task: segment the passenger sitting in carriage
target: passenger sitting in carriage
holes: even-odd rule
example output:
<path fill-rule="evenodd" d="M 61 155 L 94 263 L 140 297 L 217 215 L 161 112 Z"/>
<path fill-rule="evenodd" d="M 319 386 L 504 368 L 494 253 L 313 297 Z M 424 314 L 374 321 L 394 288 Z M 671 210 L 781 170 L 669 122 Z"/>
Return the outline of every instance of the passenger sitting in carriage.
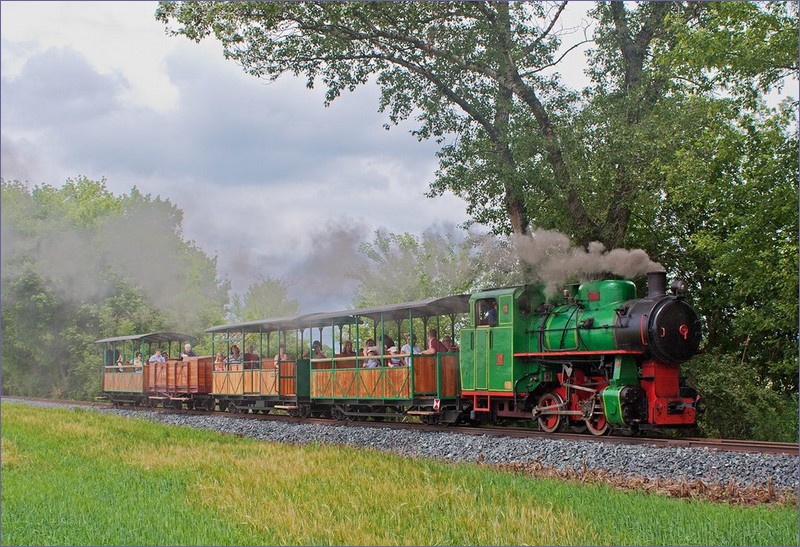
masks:
<path fill-rule="evenodd" d="M 278 351 L 274 358 L 274 362 L 275 368 L 279 368 L 279 366 L 282 361 L 286 361 L 290 359 L 289 355 L 287 353 L 283 344 L 280 343 Z"/>
<path fill-rule="evenodd" d="M 395 356 L 400 352 L 396 346 L 393 346 L 388 349 L 388 353 L 393 356 L 388 361 L 388 367 L 398 367 L 405 366 L 405 360 L 401 357 Z"/>
<path fill-rule="evenodd" d="M 340 355 L 344 357 L 347 356 L 355 356 L 356 354 L 354 350 L 353 349 L 353 344 L 351 340 L 346 340 L 343 345 L 343 347 Z"/>
<path fill-rule="evenodd" d="M 366 355 L 371 358 L 364 362 L 363 368 L 375 368 L 379 366 L 379 363 L 377 358 L 377 351 L 374 349 L 370 349 Z"/>
<path fill-rule="evenodd" d="M 323 358 L 327 358 L 327 356 L 322 350 L 321 341 L 314 341 L 312 345 L 312 358 L 317 359 Z"/>
<path fill-rule="evenodd" d="M 230 364 L 237 363 L 242 363 L 242 355 L 240 349 L 235 343 L 231 348 L 231 353 L 226 362 Z"/>
<path fill-rule="evenodd" d="M 458 346 L 454 344 L 450 335 L 445 335 L 442 339 L 442 343 L 448 352 L 455 352 L 459 350 Z"/>
<path fill-rule="evenodd" d="M 255 347 L 252 345 L 248 345 L 247 351 L 244 355 L 244 369 L 256 369 L 260 368 L 260 361 L 261 359 L 259 354 L 255 352 Z"/>
<path fill-rule="evenodd" d="M 370 350 L 375 348 L 375 343 L 374 339 L 370 338 L 366 341 L 365 347 L 364 345 L 361 349 L 361 355 L 365 356 L 365 358 L 368 354 Z"/>
<path fill-rule="evenodd" d="M 214 371 L 225 371 L 225 359 L 224 355 L 221 351 L 216 354 L 214 365 Z"/>
<path fill-rule="evenodd" d="M 437 333 L 435 329 L 429 329 L 428 334 L 428 340 L 427 349 L 420 352 L 423 354 L 433 354 L 447 352 L 448 350 L 442 343 L 438 338 Z"/>

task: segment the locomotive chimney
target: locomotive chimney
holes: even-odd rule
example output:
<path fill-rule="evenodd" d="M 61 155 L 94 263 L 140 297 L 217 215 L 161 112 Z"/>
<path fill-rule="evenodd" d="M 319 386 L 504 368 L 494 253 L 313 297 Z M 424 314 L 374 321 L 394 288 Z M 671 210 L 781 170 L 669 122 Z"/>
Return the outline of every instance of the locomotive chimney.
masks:
<path fill-rule="evenodd" d="M 666 273 L 663 269 L 659 271 L 652 271 L 647 273 L 648 281 L 648 297 L 652 298 L 666 295 Z"/>

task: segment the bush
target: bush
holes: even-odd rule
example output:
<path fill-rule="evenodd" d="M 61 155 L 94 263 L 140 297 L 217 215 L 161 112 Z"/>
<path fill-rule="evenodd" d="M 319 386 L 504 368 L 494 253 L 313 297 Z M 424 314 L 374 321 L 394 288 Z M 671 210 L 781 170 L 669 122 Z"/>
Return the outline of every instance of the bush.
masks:
<path fill-rule="evenodd" d="M 710 437 L 716 437 L 791 442 L 798 442 L 798 393 L 780 391 L 760 378 L 755 368 L 736 355 L 709 353 L 698 357 L 691 361 L 686 368 L 688 382 L 699 390 L 706 402 L 706 412 L 698 418 L 698 427 L 701 433 Z"/>

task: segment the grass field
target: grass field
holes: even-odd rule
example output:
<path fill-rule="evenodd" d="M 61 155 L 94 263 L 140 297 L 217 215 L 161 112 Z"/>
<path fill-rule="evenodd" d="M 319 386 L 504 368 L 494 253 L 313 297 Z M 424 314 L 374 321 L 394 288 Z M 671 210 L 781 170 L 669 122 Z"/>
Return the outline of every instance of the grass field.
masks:
<path fill-rule="evenodd" d="M 275 444 L 100 414 L 92 411 L 41 408 L 2 404 L 2 544 L 7 545 L 434 545 L 798 545 L 798 510 L 796 506 L 742 507 L 666 498 L 655 495 L 617 492 L 604 485 L 581 485 L 552 480 L 536 480 L 475 465 L 459 465 L 403 458 L 373 451 L 316 445 L 294 446 Z"/>

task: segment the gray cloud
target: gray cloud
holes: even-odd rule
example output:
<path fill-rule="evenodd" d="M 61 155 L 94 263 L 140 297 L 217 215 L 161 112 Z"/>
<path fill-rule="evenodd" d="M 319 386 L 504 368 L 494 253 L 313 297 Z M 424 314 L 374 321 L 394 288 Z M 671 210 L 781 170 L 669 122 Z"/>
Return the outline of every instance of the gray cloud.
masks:
<path fill-rule="evenodd" d="M 302 82 L 288 77 L 269 85 L 243 74 L 238 67 L 221 59 L 211 62 L 194 44 L 185 43 L 167 57 L 166 69 L 180 96 L 176 107 L 158 111 L 134 105 L 120 99 L 130 86 L 119 74 L 98 74 L 79 54 L 69 50 L 49 50 L 30 58 L 15 77 L 0 80 L 3 108 L 2 177 L 60 186 L 68 176 L 107 177 L 109 190 L 126 194 L 134 184 L 143 192 L 167 197 L 184 211 L 184 234 L 211 255 L 217 255 L 220 272 L 231 280 L 235 291 L 242 292 L 261 276 L 292 276 L 298 287 L 319 288 L 320 283 L 303 284 L 300 279 L 320 249 L 344 247 L 382 227 L 395 232 L 417 233 L 439 221 L 465 221 L 463 201 L 451 196 L 433 200 L 423 197 L 436 166 L 435 143 L 418 143 L 403 126 L 387 132 L 382 127 L 385 118 L 377 112 L 377 89 L 369 86 L 341 97 L 330 108 L 323 108 L 321 91 L 308 91 Z M 339 308 L 349 303 L 349 287 L 344 283 L 331 288 Z M 302 288 L 298 297 L 304 307 L 328 297 Z M 49 76 L 58 73 L 59 84 Z"/>
<path fill-rule="evenodd" d="M 12 80 L 2 76 L 2 94 L 0 100 L 2 107 L 4 125 L 24 129 L 37 129 L 58 127 L 62 129 L 72 126 L 80 126 L 100 119 L 119 108 L 118 95 L 127 88 L 127 81 L 119 75 L 102 75 L 97 73 L 80 54 L 66 47 L 48 50 L 32 58 L 24 65 L 20 74 Z"/>
<path fill-rule="evenodd" d="M 194 178 L 231 186 L 318 178 L 326 172 L 326 164 L 344 156 L 360 156 L 387 152 L 412 160 L 432 157 L 435 147 L 430 143 L 420 144 L 402 129 L 387 132 L 380 127 L 384 117 L 377 113 L 377 90 L 369 87 L 344 96 L 327 109 L 322 106 L 321 92 L 309 92 L 300 81 L 287 78 L 269 85 L 238 72 L 238 66 L 210 63 L 190 49 L 180 48 L 167 59 L 167 72 L 180 91 L 179 107 L 162 112 L 121 104 L 117 98 L 130 85 L 119 75 L 98 75 L 78 53 L 66 49 L 48 50 L 31 58 L 14 80 L 2 79 L 3 123 L 6 130 L 25 129 L 50 132 L 63 164 L 75 166 L 82 174 L 127 171 L 147 176 Z M 16 176 L 4 167 L 6 178 Z"/>

